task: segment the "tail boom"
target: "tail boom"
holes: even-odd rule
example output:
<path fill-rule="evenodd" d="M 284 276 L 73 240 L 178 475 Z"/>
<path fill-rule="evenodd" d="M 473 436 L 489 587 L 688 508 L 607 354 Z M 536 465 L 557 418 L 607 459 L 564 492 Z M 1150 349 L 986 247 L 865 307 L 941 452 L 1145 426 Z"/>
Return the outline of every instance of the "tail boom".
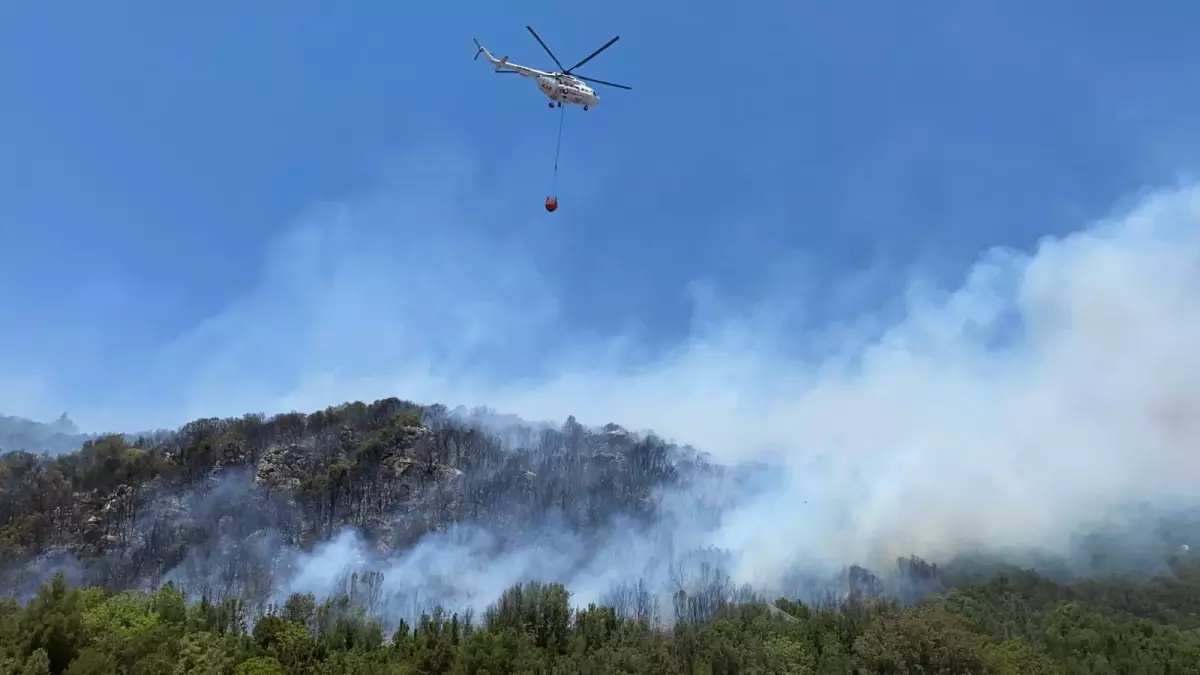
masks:
<path fill-rule="evenodd" d="M 545 74 L 541 71 L 516 64 L 510 63 L 508 55 L 497 58 L 485 47 L 475 39 L 477 50 L 475 57 L 476 60 L 482 54 L 486 60 L 494 66 L 496 72 L 500 72 L 511 71 L 527 77 L 534 77 Z"/>

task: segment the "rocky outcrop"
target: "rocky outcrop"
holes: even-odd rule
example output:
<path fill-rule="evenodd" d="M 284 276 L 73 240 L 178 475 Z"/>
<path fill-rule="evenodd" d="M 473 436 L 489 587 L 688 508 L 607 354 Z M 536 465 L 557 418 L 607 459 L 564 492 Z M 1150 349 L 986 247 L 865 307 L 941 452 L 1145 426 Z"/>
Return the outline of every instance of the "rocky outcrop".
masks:
<path fill-rule="evenodd" d="M 295 444 L 274 446 L 268 449 L 259 460 L 254 477 L 254 484 L 269 490 L 283 490 L 294 491 L 299 488 L 304 478 L 312 475 L 318 467 L 318 460 L 313 452 L 313 448 Z"/>

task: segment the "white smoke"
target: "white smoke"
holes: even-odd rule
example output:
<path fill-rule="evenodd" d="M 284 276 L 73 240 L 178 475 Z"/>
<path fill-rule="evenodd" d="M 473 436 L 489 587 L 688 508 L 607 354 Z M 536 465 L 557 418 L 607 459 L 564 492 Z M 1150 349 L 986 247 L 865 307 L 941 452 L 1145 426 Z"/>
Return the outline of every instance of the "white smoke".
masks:
<path fill-rule="evenodd" d="M 1200 418 L 1200 186 L 1186 185 L 1149 194 L 1132 209 L 1061 239 L 1045 239 L 1034 251 L 994 250 L 983 254 L 958 289 L 937 289 L 915 284 L 904 288 L 902 317 L 879 331 L 880 314 L 822 329 L 793 334 L 785 320 L 787 287 L 746 313 L 704 317 L 691 336 L 663 355 L 648 360 L 629 336 L 555 343 L 557 303 L 553 290 L 515 250 L 498 250 L 476 233 L 443 229 L 427 247 L 389 248 L 386 257 L 375 236 L 423 209 L 384 200 L 306 220 L 273 260 L 259 288 L 163 355 L 165 372 L 187 378 L 187 414 L 318 409 L 336 401 L 397 396 L 425 402 L 483 404 L 533 420 L 577 418 L 590 425 L 614 421 L 695 445 L 725 462 L 765 459 L 778 467 L 774 483 L 726 513 L 716 530 L 683 520 L 667 520 L 647 534 L 622 527 L 606 542 L 583 541 L 559 531 L 545 531 L 542 546 L 494 554 L 479 531 L 433 536 L 388 562 L 390 583 L 424 588 L 430 594 L 488 602 L 509 583 L 534 578 L 565 578 L 586 598 L 625 573 L 666 579 L 672 562 L 665 553 L 714 546 L 731 554 L 733 581 L 778 589 L 796 567 L 829 568 L 851 563 L 882 565 L 908 553 L 939 561 L 961 553 L 1031 549 L 1067 553 L 1074 535 L 1136 504 L 1167 507 L 1192 504 L 1200 460 L 1195 447 Z M 300 571 L 281 590 L 330 589 L 346 568 L 380 562 L 348 533 L 301 559 Z M 552 374 L 518 381 L 472 364 L 542 351 Z M 818 359 L 802 357 L 801 339 L 826 343 L 829 334 L 841 335 L 844 347 Z M 666 495 L 684 506 L 703 495 Z"/>
<path fill-rule="evenodd" d="M 713 545 L 735 554 L 734 581 L 778 588 L 796 565 L 888 564 L 898 556 L 913 554 L 939 561 L 964 552 L 996 552 L 1026 548 L 1066 553 L 1074 535 L 1135 503 L 1165 505 L 1193 498 L 1200 462 L 1195 444 L 1200 430 L 1200 256 L 1200 190 L 1191 186 L 1154 194 L 1128 213 L 1065 238 L 1044 240 L 1034 252 L 993 251 L 983 256 L 960 289 L 911 297 L 906 317 L 863 348 L 816 363 L 797 362 L 742 332 L 766 328 L 760 319 L 752 325 L 722 324 L 719 336 L 697 335 L 671 358 L 629 375 L 577 366 L 538 386 L 477 388 L 507 410 L 539 419 L 577 415 L 587 421 L 621 420 L 699 445 L 728 461 L 764 457 L 783 462 L 782 484 L 726 515 L 720 528 L 710 533 L 679 527 L 670 533 L 679 547 Z M 514 581 L 553 575 L 554 559 L 522 555 L 494 561 L 494 577 L 483 577 L 482 568 L 452 576 L 478 579 L 485 598 Z M 644 561 L 661 550 L 655 542 L 614 541 L 624 560 Z M 447 553 L 444 564 L 471 557 L 466 549 L 426 543 Z M 400 569 L 431 554 L 425 547 L 403 557 Z M 608 560 L 578 577 L 604 573 Z"/>

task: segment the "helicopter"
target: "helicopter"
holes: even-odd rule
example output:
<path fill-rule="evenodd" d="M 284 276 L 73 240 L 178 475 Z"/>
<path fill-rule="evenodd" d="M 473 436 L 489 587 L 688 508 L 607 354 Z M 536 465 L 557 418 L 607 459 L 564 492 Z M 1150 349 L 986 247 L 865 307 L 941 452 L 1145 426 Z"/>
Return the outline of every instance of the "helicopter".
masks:
<path fill-rule="evenodd" d="M 532 27 L 527 25 L 527 29 L 551 57 L 559 68 L 558 72 L 548 72 L 508 62 L 509 56 L 497 58 L 475 39 L 476 48 L 475 61 L 481 54 L 494 66 L 496 74 L 509 74 L 514 73 L 535 79 L 539 88 L 550 100 L 548 104 L 550 108 L 561 108 L 564 103 L 579 105 L 586 111 L 592 106 L 599 104 L 600 97 L 593 88 L 587 85 L 585 81 L 627 90 L 631 87 L 571 73 L 586 63 L 620 39 L 617 35 L 591 54 L 570 68 L 564 68 L 555 55 Z"/>

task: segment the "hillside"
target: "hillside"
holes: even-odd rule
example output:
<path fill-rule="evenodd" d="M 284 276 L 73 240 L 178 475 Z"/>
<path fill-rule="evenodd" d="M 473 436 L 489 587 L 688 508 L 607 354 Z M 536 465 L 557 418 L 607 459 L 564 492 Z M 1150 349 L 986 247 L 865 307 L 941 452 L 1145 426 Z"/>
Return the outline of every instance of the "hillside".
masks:
<path fill-rule="evenodd" d="M 258 587 L 264 602 L 279 570 L 273 564 L 282 552 L 308 551 L 350 526 L 367 548 L 383 555 L 407 549 L 427 535 L 469 525 L 489 536 L 489 546 L 498 549 L 546 531 L 595 535 L 656 520 L 666 487 L 737 478 L 656 437 L 637 438 L 615 425 L 589 432 L 572 419 L 559 429 L 522 426 L 485 430 L 479 423 L 438 406 L 422 408 L 395 398 L 369 404 L 353 403 L 309 414 L 198 420 L 176 431 L 134 438 L 112 435 L 87 441 L 79 451 L 48 458 L 26 452 L 6 453 L 0 466 L 0 536 L 6 588 L 25 593 L 57 567 L 65 570 L 72 580 L 121 588 L 156 584 L 168 578 L 194 588 Z"/>
<path fill-rule="evenodd" d="M 797 575 L 779 600 L 731 581 L 726 553 L 684 535 L 712 526 L 730 507 L 770 482 L 769 467 L 717 465 L 697 451 L 611 424 L 591 430 L 570 419 L 559 428 L 504 417 L 387 399 L 302 414 L 197 420 L 173 432 L 88 439 L 79 450 L 60 455 L 6 452 L 0 463 L 0 585 L 28 606 L 0 603 L 0 675 L 11 673 L 278 673 L 522 672 L 737 673 L 988 673 L 1197 673 L 1200 667 L 1200 565 L 1186 551 L 1162 562 L 1157 578 L 1090 580 L 1049 577 L 988 560 L 934 565 L 910 556 L 888 571 L 848 567 L 826 577 Z"/>

